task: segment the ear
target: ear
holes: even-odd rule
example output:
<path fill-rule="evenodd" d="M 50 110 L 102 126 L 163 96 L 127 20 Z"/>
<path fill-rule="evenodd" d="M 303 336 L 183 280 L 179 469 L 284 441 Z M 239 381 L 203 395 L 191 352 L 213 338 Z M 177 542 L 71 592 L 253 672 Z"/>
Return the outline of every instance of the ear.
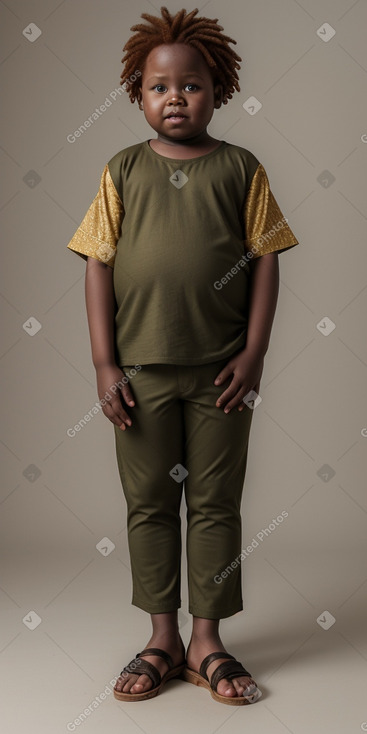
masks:
<path fill-rule="evenodd" d="M 223 86 L 220 84 L 218 84 L 214 86 L 214 108 L 218 110 L 221 106 L 223 102 L 223 96 L 224 98 L 223 90 Z"/>

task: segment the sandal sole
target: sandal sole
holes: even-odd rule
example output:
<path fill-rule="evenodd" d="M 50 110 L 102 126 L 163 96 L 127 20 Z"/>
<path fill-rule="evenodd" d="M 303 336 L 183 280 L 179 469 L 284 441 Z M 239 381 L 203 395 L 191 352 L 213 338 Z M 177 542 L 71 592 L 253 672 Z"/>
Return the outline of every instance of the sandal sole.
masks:
<path fill-rule="evenodd" d="M 200 674 L 186 666 L 183 671 L 182 675 L 182 679 L 190 683 L 200 687 L 203 687 L 208 690 L 215 701 L 229 705 L 235 706 L 246 705 L 250 705 L 252 702 L 243 697 L 238 696 L 232 697 L 222 696 L 212 689 L 209 682 L 200 675 Z"/>
<path fill-rule="evenodd" d="M 185 666 L 184 664 L 180 665 L 168 672 L 162 677 L 162 681 L 158 687 L 136 694 L 131 694 L 127 692 L 118 691 L 113 689 L 115 698 L 120 701 L 138 701 L 147 700 L 156 697 L 161 691 L 165 683 L 169 680 L 173 678 L 183 677 L 182 676 Z"/>

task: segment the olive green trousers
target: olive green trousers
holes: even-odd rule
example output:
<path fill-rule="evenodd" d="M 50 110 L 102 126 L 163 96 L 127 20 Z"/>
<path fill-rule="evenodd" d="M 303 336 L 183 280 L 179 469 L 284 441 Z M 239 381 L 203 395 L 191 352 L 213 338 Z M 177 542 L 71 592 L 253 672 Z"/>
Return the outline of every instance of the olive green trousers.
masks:
<path fill-rule="evenodd" d="M 223 407 L 216 407 L 216 400 L 232 381 L 230 376 L 219 386 L 214 385 L 214 380 L 231 357 L 202 365 L 145 364 L 129 381 L 136 405 L 127 409 L 132 421 L 125 431 L 114 425 L 118 469 L 127 505 L 127 525 L 133 589 L 132 604 L 150 613 L 168 613 L 181 607 L 181 526 L 180 507 L 184 487 L 187 512 L 186 546 L 189 602 L 189 612 L 195 616 L 213 619 L 227 618 L 243 609 L 241 581 L 241 563 L 235 560 L 241 553 L 241 518 L 240 509 L 246 469 L 249 434 L 253 411 L 245 404 L 242 413 L 235 408 L 225 415 Z M 123 365 L 124 374 L 130 373 L 134 366 Z M 219 575 L 232 564 L 230 573 Z"/>

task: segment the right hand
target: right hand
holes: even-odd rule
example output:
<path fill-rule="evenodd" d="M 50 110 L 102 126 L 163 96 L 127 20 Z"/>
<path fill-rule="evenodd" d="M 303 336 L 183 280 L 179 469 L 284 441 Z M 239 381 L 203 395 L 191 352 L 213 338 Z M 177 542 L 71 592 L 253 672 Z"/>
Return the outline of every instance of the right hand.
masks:
<path fill-rule="evenodd" d="M 125 376 L 124 372 L 115 364 L 96 367 L 97 387 L 98 397 L 102 402 L 102 399 L 106 401 L 104 405 L 102 403 L 102 410 L 105 416 L 122 430 L 126 430 L 127 425 L 131 426 L 132 422 L 128 414 L 125 409 L 125 405 L 134 406 L 135 402 L 129 383 L 118 385 Z M 110 397 L 105 398 L 107 393 Z"/>

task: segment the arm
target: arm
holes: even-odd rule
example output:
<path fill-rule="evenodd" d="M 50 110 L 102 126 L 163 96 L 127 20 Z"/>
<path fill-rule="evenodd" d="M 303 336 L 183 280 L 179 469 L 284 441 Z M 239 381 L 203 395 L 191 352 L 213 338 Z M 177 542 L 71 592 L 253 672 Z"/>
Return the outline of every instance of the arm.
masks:
<path fill-rule="evenodd" d="M 253 390 L 258 393 L 264 362 L 264 357 L 267 351 L 276 307 L 279 287 L 279 273 L 278 252 L 271 252 L 255 259 L 251 263 L 251 274 L 249 304 L 249 316 L 246 345 L 244 349 L 235 355 L 218 375 L 214 383 L 219 385 L 233 373 L 233 378 L 228 388 L 221 394 L 216 403 L 217 407 L 224 407 L 226 412 L 237 406 L 239 411 L 244 409 L 243 399 L 247 393 Z"/>
<path fill-rule="evenodd" d="M 267 351 L 276 308 L 279 288 L 279 265 L 277 252 L 273 252 L 254 259 L 251 264 L 251 284 L 249 310 L 249 319 L 246 345 L 246 349 L 264 358 Z"/>
<path fill-rule="evenodd" d="M 88 257 L 86 269 L 85 284 L 85 297 L 93 363 L 96 370 L 98 395 L 101 401 L 107 401 L 102 406 L 103 413 L 114 423 L 123 430 L 127 429 L 125 424 L 131 425 L 131 419 L 124 409 L 121 397 L 130 405 L 134 405 L 133 396 L 129 385 L 124 385 L 120 388 L 118 384 L 125 375 L 116 363 L 115 354 L 115 331 L 114 322 L 116 305 L 113 284 L 113 268 L 94 258 Z"/>
<path fill-rule="evenodd" d="M 86 268 L 85 287 L 85 295 L 93 364 L 96 369 L 108 365 L 115 365 L 114 334 L 115 300 L 113 286 L 113 268 L 94 258 L 88 257 Z"/>

